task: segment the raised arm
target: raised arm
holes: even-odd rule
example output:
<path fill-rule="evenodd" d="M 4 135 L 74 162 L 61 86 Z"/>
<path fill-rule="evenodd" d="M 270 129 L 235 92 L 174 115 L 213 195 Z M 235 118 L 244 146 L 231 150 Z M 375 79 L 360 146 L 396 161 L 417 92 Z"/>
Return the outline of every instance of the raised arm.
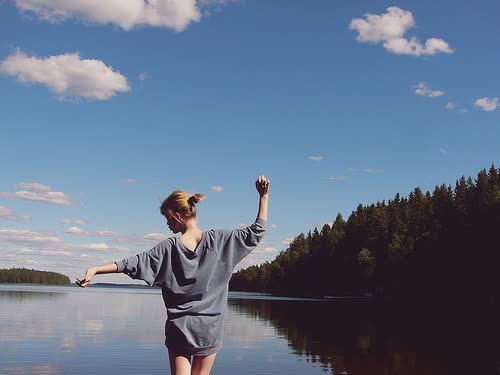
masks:
<path fill-rule="evenodd" d="M 259 203 L 259 207 L 257 217 L 267 222 L 268 216 L 268 198 L 269 194 L 270 180 L 261 174 L 255 182 L 256 188 L 260 196 Z"/>
<path fill-rule="evenodd" d="M 86 270 L 86 274 L 84 278 L 82 279 L 76 279 L 77 281 L 76 282 L 79 286 L 83 288 L 87 286 L 95 275 L 100 274 L 116 273 L 118 270 L 116 263 L 112 263 L 104 266 L 93 267 Z"/>

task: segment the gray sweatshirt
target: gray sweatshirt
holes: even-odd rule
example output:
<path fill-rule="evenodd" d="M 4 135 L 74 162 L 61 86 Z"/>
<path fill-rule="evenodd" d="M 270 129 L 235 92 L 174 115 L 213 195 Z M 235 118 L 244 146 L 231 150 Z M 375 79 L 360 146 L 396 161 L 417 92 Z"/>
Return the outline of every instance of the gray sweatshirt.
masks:
<path fill-rule="evenodd" d="M 140 279 L 151 285 L 160 286 L 167 311 L 167 321 L 165 326 L 166 346 L 175 352 L 194 355 L 210 355 L 220 350 L 222 343 L 224 316 L 228 293 L 228 284 L 235 266 L 255 248 L 264 235 L 266 222 L 258 217 L 253 225 L 240 229 L 232 230 L 210 230 L 202 233 L 202 238 L 194 252 L 187 249 L 177 237 L 168 238 L 148 251 L 117 262 L 118 272 L 122 272 L 134 279 Z"/>

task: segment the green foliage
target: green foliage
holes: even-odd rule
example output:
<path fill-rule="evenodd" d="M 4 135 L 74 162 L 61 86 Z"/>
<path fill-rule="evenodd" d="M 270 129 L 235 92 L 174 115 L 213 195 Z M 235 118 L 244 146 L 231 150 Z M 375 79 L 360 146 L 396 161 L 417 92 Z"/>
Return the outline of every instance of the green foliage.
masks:
<path fill-rule="evenodd" d="M 10 269 L 0 269 L 0 283 L 20 283 L 43 284 L 62 285 L 66 285 L 70 284 L 70 280 L 68 276 L 54 272 L 41 271 L 32 269 L 18 268 L 14 268 Z"/>
<path fill-rule="evenodd" d="M 399 193 L 391 200 L 364 206 L 360 204 L 345 222 L 339 213 L 332 225 L 325 224 L 320 232 L 317 227 L 305 235 L 300 233 L 274 261 L 242 270 L 234 274 L 230 284 L 232 290 L 260 291 L 299 296 L 356 295 L 371 293 L 381 296 L 432 298 L 446 296 L 455 298 L 462 294 L 485 299 L 500 298 L 500 274 L 497 270 L 500 259 L 500 237 L 497 233 L 500 222 L 500 172 L 493 164 L 489 170 L 481 169 L 476 179 L 462 177 L 457 180 L 455 186 L 437 185 L 432 192 L 423 192 L 418 186 L 406 197 L 401 197 Z"/>
<path fill-rule="evenodd" d="M 372 255 L 371 251 L 365 248 L 362 248 L 359 253 L 358 256 L 358 262 L 362 270 L 362 272 L 363 276 L 367 279 L 371 279 L 372 278 L 376 268 L 376 260 L 374 256 Z"/>

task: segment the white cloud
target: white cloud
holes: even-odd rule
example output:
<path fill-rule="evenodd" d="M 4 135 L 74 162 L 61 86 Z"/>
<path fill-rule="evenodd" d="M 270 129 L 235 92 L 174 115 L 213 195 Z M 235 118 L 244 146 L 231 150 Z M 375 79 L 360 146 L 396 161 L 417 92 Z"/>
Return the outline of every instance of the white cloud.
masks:
<path fill-rule="evenodd" d="M 148 72 L 141 72 L 138 77 L 140 81 L 145 81 L 145 80 L 150 78 L 150 76 Z"/>
<path fill-rule="evenodd" d="M 150 234 L 146 234 L 142 237 L 146 240 L 160 242 L 170 237 L 169 235 L 161 233 L 148 233 Z"/>
<path fill-rule="evenodd" d="M 88 233 L 88 231 L 83 230 L 77 227 L 68 227 L 65 232 L 70 234 L 83 235 L 87 235 Z"/>
<path fill-rule="evenodd" d="M 22 248 L 18 251 L 29 253 L 39 254 L 43 251 L 44 253 L 51 252 L 62 252 L 70 254 L 72 253 L 76 255 L 80 256 L 82 250 L 94 251 L 121 252 L 128 252 L 128 248 L 122 247 L 110 246 L 104 243 L 76 244 L 65 243 L 64 241 L 50 232 L 38 232 L 27 230 L 4 229 L 0 229 L 0 243 L 21 246 L 28 246 L 28 248 Z"/>
<path fill-rule="evenodd" d="M 24 189 L 33 191 L 46 192 L 51 191 L 51 187 L 46 185 L 35 182 L 27 183 L 23 182 L 16 185 L 16 187 L 20 189 Z"/>
<path fill-rule="evenodd" d="M 149 247 L 175 235 L 172 233 L 150 233 L 141 236 L 133 235 L 121 235 L 113 238 L 113 242 L 131 244 L 129 245 L 139 246 L 142 251 L 144 247 Z"/>
<path fill-rule="evenodd" d="M 467 112 L 467 109 L 462 107 L 458 104 L 453 102 L 448 102 L 445 107 L 447 110 L 456 111 L 463 113 L 463 112 Z"/>
<path fill-rule="evenodd" d="M 124 1 L 116 0 L 109 1 L 93 0 L 16 0 L 16 4 L 19 9 L 38 15 L 41 19 L 51 22 L 60 22 L 72 18 L 78 18 L 89 22 L 101 24 L 112 24 L 120 26 L 123 30 L 130 30 L 139 25 L 169 28 L 179 32 L 185 29 L 190 23 L 199 21 L 202 16 L 195 0 L 128 0 Z"/>
<path fill-rule="evenodd" d="M 323 156 L 317 155 L 315 156 L 311 156 L 307 159 L 311 160 L 316 161 L 321 161 L 323 158 Z"/>
<path fill-rule="evenodd" d="M 384 43 L 384 47 L 390 52 L 395 54 L 408 55 L 418 56 L 423 55 L 434 55 L 441 52 L 446 53 L 452 53 L 453 51 L 446 42 L 440 39 L 432 38 L 427 40 L 424 45 L 419 43 L 416 38 L 412 38 L 408 40 L 404 38 L 397 38 L 389 40 Z"/>
<path fill-rule="evenodd" d="M 0 192 L 0 197 L 12 198 L 17 199 L 37 201 L 41 201 L 53 204 L 60 205 L 72 205 L 74 204 L 73 200 L 62 192 L 54 192 L 40 193 L 25 191 L 18 191 L 13 193 L 9 192 Z"/>
<path fill-rule="evenodd" d="M 40 184 L 35 182 L 36 183 L 21 183 L 15 186 L 27 189 L 31 189 L 34 191 L 22 190 L 14 192 L 0 192 L 0 197 L 11 198 L 16 199 L 37 201 L 41 201 L 53 204 L 60 205 L 67 205 L 69 206 L 74 205 L 73 199 L 69 196 L 62 192 L 58 192 L 52 191 L 50 187 L 45 185 Z"/>
<path fill-rule="evenodd" d="M 66 229 L 65 233 L 77 235 L 99 236 L 113 236 L 116 234 L 113 232 L 108 230 L 94 231 L 89 231 L 76 227 L 70 227 Z"/>
<path fill-rule="evenodd" d="M 365 169 L 362 171 L 369 173 L 378 173 L 382 172 L 382 170 L 374 169 Z"/>
<path fill-rule="evenodd" d="M 272 247 L 267 246 L 267 247 L 258 248 L 253 251 L 252 253 L 255 254 L 273 254 L 278 252 L 278 250 Z"/>
<path fill-rule="evenodd" d="M 135 179 L 130 178 L 125 180 L 124 179 L 124 183 L 131 184 L 131 183 L 135 183 L 138 181 Z"/>
<path fill-rule="evenodd" d="M 387 13 L 381 15 L 369 14 L 370 13 L 365 14 L 366 20 L 360 18 L 352 19 L 349 29 L 358 31 L 357 40 L 361 42 L 372 42 L 376 43 L 398 38 L 402 37 L 408 29 L 415 27 L 415 22 L 412 13 L 397 7 L 387 8 Z"/>
<path fill-rule="evenodd" d="M 484 98 L 477 99 L 474 103 L 475 106 L 485 111 L 493 111 L 497 109 L 499 101 L 498 97 L 493 98 L 483 97 Z"/>
<path fill-rule="evenodd" d="M 59 243 L 63 241 L 51 233 L 45 233 L 35 232 L 28 230 L 1 229 L 0 229 L 0 242 L 4 242 L 20 244 L 38 244 L 40 245 L 47 244 Z"/>
<path fill-rule="evenodd" d="M 129 249 L 124 247 L 113 247 L 108 245 L 104 243 L 89 243 L 91 244 L 73 245 L 71 246 L 78 249 L 80 249 L 89 251 L 108 252 L 129 252 Z"/>
<path fill-rule="evenodd" d="M 103 230 L 102 231 L 98 231 L 90 232 L 94 235 L 101 236 L 114 236 L 115 234 L 115 233 L 109 230 Z"/>
<path fill-rule="evenodd" d="M 343 180 L 347 179 L 347 176 L 343 175 L 341 176 L 331 176 L 327 178 L 330 180 Z"/>
<path fill-rule="evenodd" d="M 417 95 L 429 97 L 437 97 L 441 96 L 445 94 L 445 93 L 446 92 L 437 90 L 435 91 L 428 87 L 427 82 L 422 81 L 417 84 L 417 85 L 413 87 L 416 88 L 415 92 Z"/>
<path fill-rule="evenodd" d="M 279 225 L 272 223 L 274 224 L 270 224 L 270 227 L 274 229 L 279 227 L 277 226 Z"/>
<path fill-rule="evenodd" d="M 382 42 L 385 49 L 390 52 L 397 54 L 412 55 L 416 56 L 425 55 L 434 55 L 438 53 L 452 53 L 453 51 L 445 41 L 441 39 L 433 38 L 428 39 L 423 46 L 414 36 L 409 40 L 403 36 L 410 29 L 416 26 L 415 21 L 411 12 L 395 6 L 387 8 L 387 13 L 381 15 L 371 14 L 365 14 L 365 19 L 360 18 L 352 19 L 349 28 L 358 32 L 357 40 L 360 42 L 366 42 L 377 43 Z"/>
<path fill-rule="evenodd" d="M 86 267 L 97 264 L 106 264 L 118 259 L 131 256 L 131 252 L 127 247 L 116 246 L 104 243 L 95 243 L 77 244 L 67 243 L 52 233 L 48 232 L 41 232 L 26 230 L 4 229 L 0 229 L 0 263 L 5 267 L 23 267 L 27 264 L 34 265 L 39 269 L 51 270 L 67 274 L 70 278 L 81 277 Z"/>
<path fill-rule="evenodd" d="M 26 215 L 19 215 L 15 214 L 12 210 L 6 207 L 2 206 L 0 206 L 0 219 L 10 220 L 15 221 L 24 221 L 31 220 L 31 217 Z"/>
<path fill-rule="evenodd" d="M 78 53 L 58 55 L 41 58 L 27 55 L 17 48 L 13 53 L 0 63 L 0 73 L 15 77 L 19 82 L 45 85 L 61 99 L 72 98 L 83 98 L 89 100 L 107 100 L 121 92 L 129 92 L 130 88 L 127 82 L 127 78 L 114 70 L 99 60 L 81 59 Z"/>
<path fill-rule="evenodd" d="M 87 225 L 87 222 L 84 220 L 74 220 L 64 219 L 60 221 L 62 222 L 60 223 L 67 224 L 83 225 Z"/>
<path fill-rule="evenodd" d="M 291 242 L 295 239 L 293 238 L 286 238 L 282 240 L 281 239 L 281 244 L 285 245 L 287 246 L 291 244 Z"/>
<path fill-rule="evenodd" d="M 448 151 L 442 148 L 439 149 L 439 150 L 442 155 L 444 156 L 448 154 Z"/>
<path fill-rule="evenodd" d="M 220 186 L 212 186 L 211 189 L 212 191 L 220 193 L 221 192 L 225 190 Z"/>

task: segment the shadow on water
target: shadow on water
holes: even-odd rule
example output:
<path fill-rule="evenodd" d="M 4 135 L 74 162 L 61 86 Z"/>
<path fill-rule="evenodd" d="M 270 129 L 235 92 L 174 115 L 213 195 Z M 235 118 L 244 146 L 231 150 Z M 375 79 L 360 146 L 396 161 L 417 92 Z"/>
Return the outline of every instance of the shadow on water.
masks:
<path fill-rule="evenodd" d="M 463 307 L 459 310 L 436 308 L 395 307 L 370 300 L 342 300 L 323 302 L 292 300 L 230 299 L 229 308 L 236 313 L 271 323 L 279 336 L 284 337 L 295 354 L 305 356 L 308 362 L 320 363 L 324 371 L 333 374 L 427 374 L 500 374 L 499 337 L 500 332 L 495 314 L 478 311 L 472 306 Z"/>

